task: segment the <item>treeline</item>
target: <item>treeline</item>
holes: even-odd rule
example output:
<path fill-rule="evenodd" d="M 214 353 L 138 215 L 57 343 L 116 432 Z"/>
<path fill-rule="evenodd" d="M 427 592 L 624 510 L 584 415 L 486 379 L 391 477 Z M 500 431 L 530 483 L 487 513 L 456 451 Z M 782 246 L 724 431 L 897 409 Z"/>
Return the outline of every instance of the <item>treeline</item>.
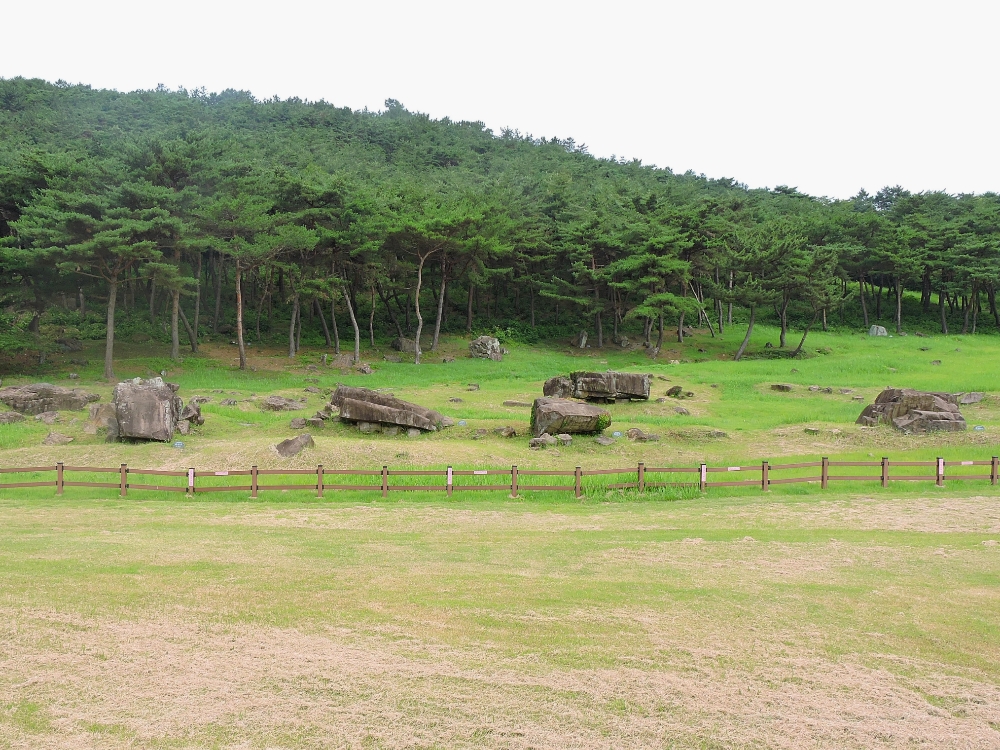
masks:
<path fill-rule="evenodd" d="M 735 358 L 743 356 L 755 321 L 765 317 L 780 326 L 780 346 L 798 353 L 813 326 L 891 319 L 900 333 L 908 306 L 941 328 L 975 332 L 987 315 L 992 328 L 1000 328 L 996 294 L 1000 273 L 1000 195 L 909 194 L 897 186 L 841 202 L 809 196 L 791 188 L 751 189 L 730 179 L 711 179 L 613 158 L 595 159 L 571 139 L 538 139 L 507 129 L 496 135 L 479 122 L 434 121 L 389 99 L 383 112 L 353 111 L 320 102 L 256 100 L 246 92 L 152 91 L 126 94 L 61 83 L 0 79 L 0 284 L 7 345 L 46 349 L 67 326 L 67 309 L 81 322 L 99 308 L 106 340 L 105 376 L 112 378 L 116 320 L 142 315 L 168 322 L 174 358 L 183 344 L 196 351 L 201 335 L 232 331 L 244 367 L 248 342 L 273 339 L 280 328 L 294 357 L 305 332 L 360 355 L 362 342 L 389 335 L 416 338 L 433 351 L 443 330 L 472 330 L 483 323 L 588 330 L 592 346 L 619 340 L 626 328 L 657 352 L 667 335 L 683 340 L 686 325 L 722 332 L 737 317 L 750 325 Z M 786 339 L 793 324 L 802 334 L 795 349 Z"/>

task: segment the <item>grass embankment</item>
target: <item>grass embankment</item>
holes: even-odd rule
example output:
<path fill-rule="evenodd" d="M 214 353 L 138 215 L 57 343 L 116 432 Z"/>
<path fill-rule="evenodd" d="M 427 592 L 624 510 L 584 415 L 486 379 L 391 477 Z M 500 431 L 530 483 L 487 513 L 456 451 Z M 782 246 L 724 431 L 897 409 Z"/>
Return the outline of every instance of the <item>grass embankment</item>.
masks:
<path fill-rule="evenodd" d="M 106 500 L 3 500 L 0 509 L 0 746 L 98 748 L 252 747 L 257 748 L 374 747 L 991 747 L 1000 747 L 1000 510 L 995 497 L 851 497 L 833 492 L 824 496 L 682 500 L 670 504 L 489 501 L 361 505 L 343 502 L 177 503 Z"/>

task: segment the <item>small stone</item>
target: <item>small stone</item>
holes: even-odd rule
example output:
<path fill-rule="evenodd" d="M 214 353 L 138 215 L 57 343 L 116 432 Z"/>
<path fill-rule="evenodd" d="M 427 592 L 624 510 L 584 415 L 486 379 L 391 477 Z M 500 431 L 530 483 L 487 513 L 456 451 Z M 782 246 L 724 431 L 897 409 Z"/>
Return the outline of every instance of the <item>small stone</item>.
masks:
<path fill-rule="evenodd" d="M 603 446 L 609 446 L 615 443 L 615 439 L 605 436 L 599 436 L 595 438 L 595 442 Z"/>
<path fill-rule="evenodd" d="M 480 428 L 480 429 L 475 430 L 472 436 L 472 440 L 480 440 L 488 436 L 489 432 L 487 429 Z"/>
<path fill-rule="evenodd" d="M 683 407 L 678 406 L 674 408 L 674 412 L 680 415 L 690 415 L 690 411 Z"/>
<path fill-rule="evenodd" d="M 0 424 L 10 424 L 23 421 L 25 418 L 24 414 L 14 411 L 8 412 L 0 412 Z"/>
<path fill-rule="evenodd" d="M 373 433 L 381 431 L 381 426 L 377 423 L 367 422 L 363 421 L 359 421 L 357 424 L 358 430 L 363 433 Z"/>
<path fill-rule="evenodd" d="M 536 448 L 543 448 L 557 445 L 559 441 L 554 437 L 546 433 L 542 433 L 542 435 L 529 439 L 529 447 Z"/>
<path fill-rule="evenodd" d="M 234 406 L 238 404 L 237 400 L 233 399 L 225 399 L 220 402 L 220 405 L 227 406 Z"/>
<path fill-rule="evenodd" d="M 567 446 L 571 445 L 573 439 L 572 435 L 565 433 L 561 433 L 557 435 L 556 434 L 556 438 L 561 445 Z"/>
<path fill-rule="evenodd" d="M 807 434 L 812 435 L 816 435 L 820 434 L 820 430 L 817 428 L 808 427 L 810 428 L 805 428 L 804 432 Z"/>
<path fill-rule="evenodd" d="M 320 429 L 324 427 L 324 421 L 323 419 L 312 417 L 314 418 L 307 418 L 305 421 L 308 426 L 315 428 Z"/>
<path fill-rule="evenodd" d="M 47 425 L 52 425 L 60 421 L 60 417 L 58 411 L 46 411 L 35 416 L 35 419 L 42 422 Z"/>
<path fill-rule="evenodd" d="M 984 397 L 984 394 L 980 392 L 970 392 L 966 393 L 960 394 L 959 401 L 960 405 L 968 405 L 981 402 Z"/>
<path fill-rule="evenodd" d="M 463 403 L 463 399 L 457 397 L 453 397 L 448 399 L 450 403 Z"/>
<path fill-rule="evenodd" d="M 194 396 L 190 399 L 189 403 L 198 404 L 203 404 L 211 401 L 211 397 L 201 396 Z"/>
<path fill-rule="evenodd" d="M 72 380 L 76 380 L 80 378 L 79 374 L 74 372 L 70 372 L 68 377 Z"/>
<path fill-rule="evenodd" d="M 321 389 L 315 386 L 309 386 L 303 389 L 306 393 L 317 394 L 322 393 Z"/>
<path fill-rule="evenodd" d="M 669 389 L 666 393 L 667 397 L 678 398 L 682 397 L 683 389 L 680 385 L 675 385 Z"/>
<path fill-rule="evenodd" d="M 442 362 L 445 363 L 451 363 L 456 361 L 455 357 L 447 356 L 442 358 Z"/>
<path fill-rule="evenodd" d="M 468 383 L 468 387 L 467 390 L 470 391 L 479 391 L 480 389 L 480 384 L 476 383 Z"/>
<path fill-rule="evenodd" d="M 931 365 L 938 366 L 942 364 L 942 361 L 940 360 L 934 360 L 930 362 Z"/>
<path fill-rule="evenodd" d="M 669 378 L 666 377 L 662 375 L 657 375 L 656 377 L 658 380 L 665 381 L 669 382 Z"/>
<path fill-rule="evenodd" d="M 832 394 L 834 390 L 830 387 L 825 387 L 821 389 L 822 392 L 828 394 Z"/>
<path fill-rule="evenodd" d="M 857 395 L 852 397 L 852 400 L 855 401 L 861 402 L 865 401 L 865 397 L 861 395 Z"/>
<path fill-rule="evenodd" d="M 695 394 L 694 393 L 690 391 L 686 391 L 685 393 L 684 391 L 684 397 L 687 398 L 693 398 Z"/>
<path fill-rule="evenodd" d="M 797 373 L 800 371 L 796 368 L 792 368 L 790 371 L 792 374 Z"/>
<path fill-rule="evenodd" d="M 710 387 L 713 388 L 717 388 L 719 387 L 717 383 L 712 383 L 714 384 L 710 384 Z"/>
<path fill-rule="evenodd" d="M 420 429 L 414 428 L 408 428 L 406 433 L 408 437 L 419 437 L 422 433 Z"/>
<path fill-rule="evenodd" d="M 306 426 L 306 422 L 305 418 L 293 418 L 290 422 L 290 429 L 304 429 Z"/>
<path fill-rule="evenodd" d="M 178 433 L 185 436 L 189 434 L 191 426 L 189 421 L 185 420 L 181 420 L 176 423 L 175 429 Z M 95 430 L 93 434 L 96 434 L 96 428 Z"/>
<path fill-rule="evenodd" d="M 318 369 L 317 365 L 313 364 L 310 364 L 306 366 L 306 370 L 310 370 L 314 371 Z"/>
<path fill-rule="evenodd" d="M 383 434 L 390 436 L 397 436 L 401 433 L 401 428 L 396 425 L 390 425 L 383 428 Z"/>
<path fill-rule="evenodd" d="M 770 386 L 771 390 L 781 392 L 790 392 L 794 389 L 793 385 L 781 383 L 779 384 L 773 384 Z"/>
<path fill-rule="evenodd" d="M 708 436 L 712 438 L 724 438 L 728 437 L 727 433 L 721 430 L 713 429 L 708 432 Z"/>
<path fill-rule="evenodd" d="M 520 401 L 516 400 L 505 400 L 503 403 L 504 406 L 511 407 L 517 407 L 530 408 L 533 404 L 529 402 Z"/>
<path fill-rule="evenodd" d="M 670 360 L 669 363 L 671 365 L 679 365 L 681 364 L 680 360 L 674 359 L 672 360 Z"/>
<path fill-rule="evenodd" d="M 817 392 L 821 390 L 822 389 L 818 386 L 814 385 L 808 387 L 809 392 Z"/>
<path fill-rule="evenodd" d="M 296 455 L 304 449 L 308 447 L 310 448 L 315 446 L 314 441 L 309 433 L 305 433 L 285 440 L 274 446 L 279 455 L 283 457 L 288 458 Z"/>
<path fill-rule="evenodd" d="M 836 436 L 842 434 L 842 430 L 834 428 L 836 429 L 830 429 L 831 434 Z"/>
<path fill-rule="evenodd" d="M 361 363 L 354 368 L 361 374 L 368 375 L 374 374 L 372 368 L 366 363 Z"/>
<path fill-rule="evenodd" d="M 997 540 L 989 539 L 991 540 L 986 540 L 982 542 L 983 547 L 984 546 L 993 547 L 998 546 L 998 544 Z"/>
<path fill-rule="evenodd" d="M 517 433 L 514 427 L 508 426 L 497 428 L 493 431 L 501 437 L 506 438 L 513 438 L 517 436 Z"/>
<path fill-rule="evenodd" d="M 383 359 L 388 362 L 395 363 L 401 363 L 403 358 L 399 355 L 393 354 L 387 354 L 383 355 Z"/>
<path fill-rule="evenodd" d="M 661 397 L 661 398 L 654 399 L 656 403 L 665 403 L 667 399 Z"/>
<path fill-rule="evenodd" d="M 73 441 L 73 438 L 56 432 L 50 432 L 43 441 L 43 444 L 51 446 L 56 445 L 64 445 Z"/>
<path fill-rule="evenodd" d="M 921 351 L 929 351 L 930 349 L 931 348 L 926 346 L 923 346 L 919 347 L 920 352 Z"/>
<path fill-rule="evenodd" d="M 644 433 L 640 428 L 631 428 L 626 431 L 626 436 L 630 439 L 638 442 L 657 441 L 660 437 L 657 435 L 652 435 Z"/>
<path fill-rule="evenodd" d="M 853 393 L 854 391 L 853 389 L 843 388 L 842 388 L 838 390 L 840 393 L 845 395 Z"/>

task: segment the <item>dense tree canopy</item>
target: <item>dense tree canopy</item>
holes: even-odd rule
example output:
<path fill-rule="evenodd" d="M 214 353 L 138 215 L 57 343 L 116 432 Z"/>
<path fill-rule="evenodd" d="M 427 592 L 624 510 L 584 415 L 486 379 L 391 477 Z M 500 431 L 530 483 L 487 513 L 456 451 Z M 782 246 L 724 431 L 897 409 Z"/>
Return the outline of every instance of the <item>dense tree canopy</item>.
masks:
<path fill-rule="evenodd" d="M 414 335 L 433 351 L 442 332 L 500 327 L 528 337 L 585 330 L 600 347 L 629 331 L 658 352 L 667 331 L 683 340 L 685 326 L 696 325 L 719 335 L 734 321 L 775 320 L 783 349 L 789 329 L 891 322 L 900 333 L 906 320 L 976 332 L 988 315 L 991 329 L 1000 328 L 995 296 L 1000 278 L 1000 195 L 909 194 L 898 186 L 840 201 L 803 195 L 793 188 L 751 189 L 734 181 L 673 172 L 632 161 L 594 158 L 571 139 L 539 139 L 508 130 L 495 135 L 481 123 L 430 119 L 388 99 L 384 112 L 353 111 L 320 102 L 256 100 L 246 92 L 154 91 L 123 93 L 31 80 L 0 80 L 0 264 L 1 346 L 46 352 L 57 338 L 73 333 L 106 338 L 105 375 L 111 379 L 116 331 L 142 329 L 172 343 L 172 356 L 179 357 L 181 324 L 193 351 L 202 336 L 223 333 L 237 342 L 244 367 L 247 342 L 286 338 L 293 358 L 304 338 L 340 349 L 342 326 L 349 325 L 356 359 L 365 339 Z"/>

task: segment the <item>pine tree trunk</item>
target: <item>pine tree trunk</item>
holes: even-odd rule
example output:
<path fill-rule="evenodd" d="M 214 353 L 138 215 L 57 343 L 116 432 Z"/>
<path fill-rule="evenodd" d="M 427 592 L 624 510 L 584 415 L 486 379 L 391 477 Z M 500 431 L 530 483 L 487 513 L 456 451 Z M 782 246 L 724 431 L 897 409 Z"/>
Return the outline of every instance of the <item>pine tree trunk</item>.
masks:
<path fill-rule="evenodd" d="M 214 314 L 212 330 L 213 334 L 218 334 L 221 311 L 222 284 L 224 264 L 224 256 L 217 254 L 215 266 L 216 268 L 216 277 Z"/>
<path fill-rule="evenodd" d="M 86 309 L 85 298 L 82 286 L 78 288 L 79 301 L 78 306 L 81 317 L 86 317 Z"/>
<path fill-rule="evenodd" d="M 473 309 L 474 287 L 470 279 L 469 285 L 467 303 L 467 316 L 466 333 L 471 336 L 473 319 Z"/>
<path fill-rule="evenodd" d="M 866 301 L 866 297 L 864 285 L 864 275 L 859 275 L 860 299 L 864 321 L 864 325 L 867 330 L 870 326 L 868 311 Z"/>
<path fill-rule="evenodd" d="M 417 327 L 414 340 L 415 342 L 415 358 L 414 363 L 419 365 L 421 356 L 421 339 L 423 324 L 423 319 L 420 307 L 420 295 L 422 284 L 422 272 L 424 264 L 430 253 L 420 257 L 417 272 L 417 280 L 414 297 L 414 310 L 417 320 Z"/>
<path fill-rule="evenodd" d="M 197 353 L 198 347 L 197 337 L 185 314 L 182 305 L 178 309 L 181 320 L 184 325 L 188 335 L 192 353 Z"/>
<path fill-rule="evenodd" d="M 299 305 L 299 294 L 296 292 L 293 297 L 293 301 L 291 317 L 289 329 L 289 358 L 294 358 L 297 350 L 296 343 L 296 326 L 297 318 L 300 314 Z"/>
<path fill-rule="evenodd" d="M 327 348 L 331 348 L 332 344 L 329 327 L 326 321 L 325 316 L 318 300 L 314 299 L 313 302 L 313 306 L 315 309 L 321 322 Z"/>
<path fill-rule="evenodd" d="M 819 312 L 813 314 L 814 315 L 811 321 L 805 329 L 803 335 L 797 348 L 792 354 L 793 357 L 797 357 L 801 352 L 805 341 L 808 334 L 818 318 Z"/>
<path fill-rule="evenodd" d="M 680 314 L 677 331 L 677 337 L 678 343 L 684 343 L 684 330 L 685 311 L 682 310 Z"/>
<path fill-rule="evenodd" d="M 202 293 L 202 287 L 201 280 L 203 268 L 203 255 L 200 251 L 198 254 L 197 277 L 195 304 L 193 327 L 194 335 L 192 343 L 192 351 L 197 353 L 198 337 L 198 329 L 200 321 L 200 305 Z"/>
<path fill-rule="evenodd" d="M 529 286 L 530 304 L 530 323 L 533 328 L 536 326 L 535 308 L 535 298 L 533 286 Z"/>
<path fill-rule="evenodd" d="M 336 311 L 335 300 L 331 300 L 331 321 L 333 333 L 335 354 L 339 356 L 341 352 L 339 332 L 336 315 Z"/>
<path fill-rule="evenodd" d="M 782 305 L 780 309 L 780 325 L 779 348 L 784 348 L 786 345 L 788 326 L 787 319 L 787 311 L 790 299 L 786 296 L 782 300 Z"/>
<path fill-rule="evenodd" d="M 171 359 L 175 361 L 179 359 L 179 304 L 180 294 L 179 290 L 172 290 L 171 311 Z"/>
<path fill-rule="evenodd" d="M 350 319 L 354 333 L 354 364 L 360 363 L 360 332 L 350 294 L 345 292 L 344 296 Z"/>
<path fill-rule="evenodd" d="M 442 264 L 442 277 L 440 286 L 440 290 L 438 298 L 437 315 L 435 324 L 431 351 L 436 351 L 439 341 L 440 333 L 443 317 L 444 306 L 447 287 L 447 276 L 445 272 L 444 264 Z"/>
<path fill-rule="evenodd" d="M 374 286 L 370 290 L 371 306 L 369 320 L 369 330 L 370 346 L 374 347 L 375 344 L 374 339 L 374 327 L 375 305 L 375 291 Z"/>
<path fill-rule="evenodd" d="M 116 274 L 108 280 L 108 297 L 106 327 L 106 340 L 104 370 L 104 376 L 106 380 L 111 381 L 115 380 L 113 368 L 113 360 L 115 329 L 115 311 L 118 283 L 118 276 Z"/>
<path fill-rule="evenodd" d="M 896 314 L 895 318 L 896 328 L 896 334 L 901 335 L 901 305 L 902 283 L 901 279 L 897 274 L 895 290 L 896 294 Z"/>
<path fill-rule="evenodd" d="M 755 319 L 755 306 L 750 306 L 750 317 L 747 332 L 743 340 L 734 357 L 734 361 L 739 361 L 742 357 L 749 343 L 754 325 Z"/>
<path fill-rule="evenodd" d="M 241 263 L 237 258 L 236 265 L 235 279 L 236 301 L 236 316 L 237 340 L 239 355 L 239 370 L 246 370 L 247 366 L 247 362 L 244 332 L 243 307 L 242 276 L 242 267 Z"/>
<path fill-rule="evenodd" d="M 942 334 L 947 334 L 948 332 L 947 319 L 945 305 L 945 294 L 943 290 L 939 292 L 939 306 L 941 329 Z"/>

